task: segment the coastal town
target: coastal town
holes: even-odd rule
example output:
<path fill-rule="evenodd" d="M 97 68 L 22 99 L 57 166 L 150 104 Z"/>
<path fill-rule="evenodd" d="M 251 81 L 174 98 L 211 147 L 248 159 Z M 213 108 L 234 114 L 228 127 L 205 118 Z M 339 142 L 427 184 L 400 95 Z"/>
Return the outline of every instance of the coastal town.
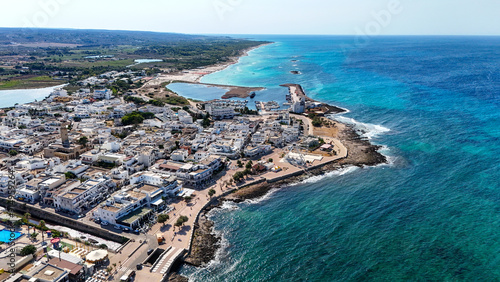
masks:
<path fill-rule="evenodd" d="M 134 278 L 138 281 L 166 281 L 174 268 L 183 262 L 199 266 L 207 262 L 203 239 L 203 226 L 198 222 L 208 209 L 221 200 L 262 195 L 272 187 L 300 176 L 320 173 L 327 166 L 342 166 L 353 147 L 352 157 L 368 151 L 376 152 L 366 140 L 362 140 L 350 127 L 324 117 L 344 110 L 308 98 L 300 85 L 286 84 L 289 93 L 283 106 L 273 101 L 255 101 L 258 110 L 249 110 L 249 104 L 255 94 L 244 89 L 235 94 L 250 100 L 219 99 L 208 101 L 188 100 L 165 89 L 167 84 L 177 79 L 197 84 L 204 74 L 222 69 L 218 66 L 203 73 L 200 68 L 184 72 L 147 77 L 144 72 L 110 72 L 87 78 L 71 90 L 56 88 L 45 100 L 22 104 L 1 111 L 0 150 L 0 205 L 13 211 L 2 215 L 3 232 L 8 233 L 8 226 L 15 226 L 15 239 L 15 244 L 0 246 L 0 272 L 7 281 L 129 281 Z M 118 94 L 109 87 L 119 80 L 140 86 Z M 355 165 L 373 164 L 380 161 L 359 161 Z M 165 103 L 156 97 L 163 94 L 169 98 Z M 345 142 L 362 142 L 354 145 Z"/>

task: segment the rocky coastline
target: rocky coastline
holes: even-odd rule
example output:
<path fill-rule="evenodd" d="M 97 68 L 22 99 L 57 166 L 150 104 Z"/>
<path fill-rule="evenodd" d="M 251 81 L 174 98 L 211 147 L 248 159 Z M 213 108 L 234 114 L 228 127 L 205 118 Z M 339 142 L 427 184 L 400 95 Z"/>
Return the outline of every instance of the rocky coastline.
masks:
<path fill-rule="evenodd" d="M 268 193 L 271 189 L 276 189 L 299 182 L 312 176 L 322 175 L 328 172 L 350 166 L 359 166 L 357 167 L 372 166 L 387 163 L 387 158 L 378 151 L 381 146 L 371 144 L 368 140 L 360 135 L 353 126 L 344 124 L 345 127 L 339 132 L 339 137 L 347 148 L 349 153 L 346 158 L 330 164 L 308 171 L 310 173 L 292 177 L 270 184 L 265 182 L 245 187 L 217 200 L 216 204 L 207 207 L 200 215 L 199 221 L 195 226 L 195 233 L 192 246 L 192 251 L 185 260 L 185 263 L 198 267 L 202 267 L 214 259 L 219 248 L 221 238 L 216 236 L 213 231 L 213 227 L 214 223 L 209 219 L 207 215 L 210 210 L 219 206 L 225 201 L 231 201 L 239 203 L 249 199 L 253 199 L 261 197 Z"/>

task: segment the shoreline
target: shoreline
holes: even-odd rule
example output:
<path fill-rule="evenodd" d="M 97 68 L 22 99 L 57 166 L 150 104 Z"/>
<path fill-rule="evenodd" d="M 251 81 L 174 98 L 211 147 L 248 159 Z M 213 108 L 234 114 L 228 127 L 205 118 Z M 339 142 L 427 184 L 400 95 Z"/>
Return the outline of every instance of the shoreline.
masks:
<path fill-rule="evenodd" d="M 377 151 L 383 146 L 371 144 L 370 141 L 360 136 L 356 131 L 353 125 L 346 125 L 340 133 L 343 143 L 351 152 L 347 157 L 327 164 L 322 165 L 303 173 L 283 179 L 273 183 L 263 182 L 249 185 L 236 189 L 225 195 L 214 199 L 214 203 L 208 206 L 200 212 L 201 221 L 196 221 L 191 249 L 185 259 L 184 263 L 197 267 L 203 267 L 216 258 L 216 254 L 221 246 L 221 237 L 216 236 L 213 229 L 214 221 L 210 220 L 208 214 L 212 209 L 220 207 L 224 202 L 228 201 L 239 203 L 258 198 L 263 197 L 275 189 L 282 189 L 301 182 L 312 177 L 324 175 L 330 172 L 353 166 L 358 167 L 375 167 L 375 166 L 388 163 L 387 157 Z"/>
<path fill-rule="evenodd" d="M 279 177 L 269 178 L 257 176 L 251 181 L 230 189 L 213 198 L 199 211 L 199 215 L 193 223 L 192 239 L 185 257 L 179 268 L 185 263 L 197 267 L 205 266 L 216 258 L 217 251 L 221 248 L 221 242 L 222 238 L 214 233 L 214 222 L 208 218 L 208 213 L 213 209 L 219 207 L 226 201 L 231 201 L 237 203 L 265 196 L 273 189 L 280 189 L 295 184 L 312 177 L 321 175 L 344 168 L 354 166 L 358 167 L 375 166 L 388 163 L 387 157 L 378 152 L 383 146 L 373 144 L 356 131 L 355 125 L 346 124 L 327 117 L 326 114 L 336 114 L 349 112 L 349 110 L 322 102 L 325 106 L 326 110 L 322 119 L 328 119 L 327 126 L 309 129 L 312 135 L 323 137 L 339 142 L 345 151 L 345 155 L 302 169 L 285 173 Z M 284 87 L 296 86 L 308 101 L 316 101 L 306 95 L 300 84 L 283 84 Z M 173 281 L 185 281 L 186 277 L 179 274 L 177 269 L 172 272 Z M 222 67 L 218 65 L 218 72 L 240 61 L 238 59 Z M 336 138 L 330 133 L 336 131 Z M 203 84 L 198 81 L 190 83 Z M 311 120 L 305 116 L 301 119 Z M 267 44 L 251 48 L 254 49 Z M 249 51 L 244 54 L 248 55 Z M 218 180 L 222 181 L 222 177 Z"/>
<path fill-rule="evenodd" d="M 204 76 L 225 70 L 226 68 L 239 62 L 241 58 L 249 55 L 248 53 L 258 48 L 269 45 L 274 44 L 274 41 L 269 43 L 264 43 L 241 51 L 240 56 L 230 57 L 227 62 L 224 62 L 213 65 L 197 68 L 199 69 L 193 69 L 181 71 L 177 71 L 165 74 L 158 75 L 158 77 L 147 82 L 139 89 L 146 88 L 156 87 L 164 83 L 171 83 L 175 81 L 198 84 L 207 84 L 200 81 Z M 234 85 L 231 87 L 239 87 Z"/>

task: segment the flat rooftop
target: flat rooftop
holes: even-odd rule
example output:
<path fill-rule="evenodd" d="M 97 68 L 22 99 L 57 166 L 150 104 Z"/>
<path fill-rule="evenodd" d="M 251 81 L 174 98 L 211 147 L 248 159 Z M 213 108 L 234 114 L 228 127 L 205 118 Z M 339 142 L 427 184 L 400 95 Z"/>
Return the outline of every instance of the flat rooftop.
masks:
<path fill-rule="evenodd" d="M 131 213 L 120 218 L 117 220 L 120 222 L 126 223 L 130 225 L 131 224 L 137 220 L 143 217 L 152 211 L 152 209 L 144 207 L 142 208 L 140 208 Z"/>
<path fill-rule="evenodd" d="M 60 277 L 65 271 L 65 270 L 55 266 L 48 264 L 41 268 L 33 275 L 31 276 L 33 277 L 46 280 L 47 281 L 56 281 L 56 279 Z"/>
<path fill-rule="evenodd" d="M 115 212 L 120 210 L 120 208 L 115 206 L 106 206 L 102 207 L 103 209 L 111 212 Z"/>

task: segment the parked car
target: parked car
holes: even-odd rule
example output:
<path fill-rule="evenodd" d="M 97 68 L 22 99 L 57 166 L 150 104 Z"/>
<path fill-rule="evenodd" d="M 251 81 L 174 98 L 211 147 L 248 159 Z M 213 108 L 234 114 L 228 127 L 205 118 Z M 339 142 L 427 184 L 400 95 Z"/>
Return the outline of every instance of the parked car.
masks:
<path fill-rule="evenodd" d="M 107 221 L 103 221 L 100 223 L 104 226 L 108 225 L 110 223 L 105 222 Z"/>
<path fill-rule="evenodd" d="M 121 230 L 120 226 L 116 225 L 113 227 L 118 230 Z"/>

